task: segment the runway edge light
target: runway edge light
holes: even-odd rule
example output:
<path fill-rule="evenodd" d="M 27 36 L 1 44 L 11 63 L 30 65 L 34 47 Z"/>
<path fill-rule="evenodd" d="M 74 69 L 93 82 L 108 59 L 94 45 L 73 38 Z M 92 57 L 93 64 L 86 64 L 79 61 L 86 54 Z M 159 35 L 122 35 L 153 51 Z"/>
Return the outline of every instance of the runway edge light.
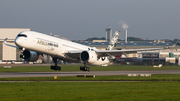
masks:
<path fill-rule="evenodd" d="M 54 76 L 54 79 L 57 79 L 57 76 Z"/>

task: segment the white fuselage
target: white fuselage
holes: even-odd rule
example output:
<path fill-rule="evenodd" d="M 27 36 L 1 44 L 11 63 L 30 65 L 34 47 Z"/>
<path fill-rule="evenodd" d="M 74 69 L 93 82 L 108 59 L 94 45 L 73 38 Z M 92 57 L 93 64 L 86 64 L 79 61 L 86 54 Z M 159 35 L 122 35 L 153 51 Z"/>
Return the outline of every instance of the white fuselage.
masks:
<path fill-rule="evenodd" d="M 17 36 L 15 40 L 15 44 L 19 47 L 27 49 L 33 51 L 43 54 L 45 54 L 49 55 L 53 57 L 57 57 L 64 60 L 68 61 L 81 62 L 81 60 L 76 58 L 76 59 L 73 58 L 65 55 L 64 53 L 67 53 L 69 51 L 82 51 L 91 49 L 93 47 L 91 47 L 84 45 L 83 45 L 73 42 L 59 38 L 44 34 L 32 31 L 25 31 L 20 33 L 19 32 L 19 36 Z M 103 61 L 100 59 L 96 61 L 98 62 L 90 63 L 90 65 L 99 65 L 108 64 L 109 62 L 109 60 L 107 59 L 104 61 Z M 26 35 L 26 37 L 18 37 L 21 35 Z"/>

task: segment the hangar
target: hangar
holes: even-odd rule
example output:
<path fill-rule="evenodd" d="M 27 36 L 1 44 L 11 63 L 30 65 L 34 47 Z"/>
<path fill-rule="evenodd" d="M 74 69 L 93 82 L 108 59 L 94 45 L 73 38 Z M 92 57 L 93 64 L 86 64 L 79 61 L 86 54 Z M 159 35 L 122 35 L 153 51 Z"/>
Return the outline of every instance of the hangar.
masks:
<path fill-rule="evenodd" d="M 3 42 L 5 38 L 8 38 L 7 42 L 12 45 L 15 45 L 14 41 L 18 33 L 19 33 L 23 31 L 30 31 L 30 28 L 0 28 L 0 61 L 4 62 L 7 61 L 5 62 L 9 61 L 7 62 L 14 61 L 22 61 L 22 59 L 20 59 L 19 54 L 20 56 L 20 52 L 19 49 L 18 49 L 12 47 L 6 46 Z"/>

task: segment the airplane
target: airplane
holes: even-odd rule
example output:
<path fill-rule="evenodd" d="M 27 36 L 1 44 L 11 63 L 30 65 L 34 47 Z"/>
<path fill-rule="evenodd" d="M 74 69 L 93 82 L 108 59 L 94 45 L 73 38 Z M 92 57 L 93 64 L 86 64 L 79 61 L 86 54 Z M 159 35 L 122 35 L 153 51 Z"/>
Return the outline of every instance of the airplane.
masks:
<path fill-rule="evenodd" d="M 113 38 L 111 40 L 106 50 L 100 50 L 94 47 L 91 47 L 77 43 L 73 42 L 63 39 L 55 37 L 41 33 L 33 31 L 23 31 L 19 33 L 15 39 L 15 45 L 11 45 L 7 43 L 7 37 L 4 41 L 5 45 L 17 48 L 21 50 L 21 54 L 20 57 L 24 59 L 26 61 L 30 61 L 32 62 L 37 60 L 39 56 L 43 54 L 50 55 L 55 65 L 50 67 L 53 70 L 61 70 L 61 67 L 57 65 L 58 60 L 62 60 L 72 62 L 79 62 L 84 64 L 85 65 L 80 67 L 80 70 L 85 71 L 90 71 L 90 68 L 86 66 L 88 65 L 107 65 L 113 62 L 115 55 L 120 55 L 125 54 L 123 55 L 127 56 L 127 54 L 136 53 L 140 51 L 145 51 L 160 50 L 169 49 L 175 47 L 178 42 L 177 42 L 172 46 L 168 47 L 154 48 L 136 49 L 128 50 L 113 50 L 118 39 L 120 31 L 116 31 Z"/>

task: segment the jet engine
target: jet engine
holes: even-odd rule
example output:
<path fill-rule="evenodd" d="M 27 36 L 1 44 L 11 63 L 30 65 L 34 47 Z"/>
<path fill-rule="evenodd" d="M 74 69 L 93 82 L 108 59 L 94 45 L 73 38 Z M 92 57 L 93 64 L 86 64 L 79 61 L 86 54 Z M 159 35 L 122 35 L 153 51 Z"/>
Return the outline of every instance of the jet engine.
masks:
<path fill-rule="evenodd" d="M 80 55 L 80 59 L 85 62 L 92 63 L 96 62 L 97 60 L 97 55 L 95 51 L 83 51 Z"/>
<path fill-rule="evenodd" d="M 23 55 L 20 55 L 20 58 L 22 58 L 26 61 L 33 61 L 31 62 L 38 60 L 39 56 L 40 55 L 36 52 L 27 50 L 24 50 L 23 53 Z"/>

